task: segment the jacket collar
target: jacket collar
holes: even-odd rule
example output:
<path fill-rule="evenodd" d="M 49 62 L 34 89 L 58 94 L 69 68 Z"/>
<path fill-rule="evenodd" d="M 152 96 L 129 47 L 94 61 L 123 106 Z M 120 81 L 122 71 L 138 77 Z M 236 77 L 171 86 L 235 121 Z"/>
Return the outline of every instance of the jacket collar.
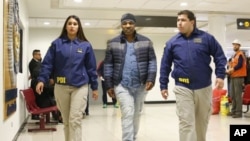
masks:
<path fill-rule="evenodd" d="M 201 33 L 201 32 L 198 28 L 194 28 L 194 29 L 190 36 L 191 38 L 193 35 L 197 35 Z M 177 35 L 177 38 L 184 37 L 186 38 L 183 34 L 179 32 Z"/>
<path fill-rule="evenodd" d="M 121 41 L 121 43 L 126 43 L 126 38 L 124 32 L 122 31 L 120 35 Z M 134 33 L 135 40 L 133 41 L 137 42 L 138 40 L 138 35 L 136 31 L 136 29 Z"/>
<path fill-rule="evenodd" d="M 71 40 L 67 37 L 62 37 L 61 40 L 62 38 L 62 42 L 71 42 L 72 41 L 73 43 L 80 44 L 80 40 L 77 38 L 73 39 L 75 40 Z"/>

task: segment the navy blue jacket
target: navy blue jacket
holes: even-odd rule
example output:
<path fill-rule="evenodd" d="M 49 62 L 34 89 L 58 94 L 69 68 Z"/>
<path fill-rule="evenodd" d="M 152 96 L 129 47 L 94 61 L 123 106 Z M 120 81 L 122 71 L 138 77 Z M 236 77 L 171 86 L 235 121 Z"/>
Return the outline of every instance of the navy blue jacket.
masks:
<path fill-rule="evenodd" d="M 175 80 L 176 85 L 182 86 L 186 87 L 190 89 L 199 89 L 211 85 L 211 81 L 212 69 L 210 66 L 211 58 L 212 57 L 215 64 L 215 73 L 217 78 L 225 79 L 225 68 L 227 61 L 222 48 L 215 38 L 211 35 L 206 32 L 196 29 L 192 33 L 190 37 L 186 37 L 180 33 L 175 36 L 169 40 L 166 44 L 161 62 L 160 75 L 160 90 L 168 89 L 169 75 L 171 71 L 172 63 L 174 64 L 172 76 Z"/>
<path fill-rule="evenodd" d="M 66 38 L 58 38 L 54 41 L 53 41 L 47 52 L 45 57 L 43 60 L 40 74 L 38 80 L 46 83 L 49 79 L 50 74 L 53 74 L 55 81 L 55 83 L 64 85 L 68 85 L 77 87 L 81 87 L 83 85 L 90 83 L 92 90 L 97 90 L 98 86 L 96 67 L 96 59 L 92 47 L 90 43 L 85 41 L 83 42 L 76 39 L 72 41 Z"/>

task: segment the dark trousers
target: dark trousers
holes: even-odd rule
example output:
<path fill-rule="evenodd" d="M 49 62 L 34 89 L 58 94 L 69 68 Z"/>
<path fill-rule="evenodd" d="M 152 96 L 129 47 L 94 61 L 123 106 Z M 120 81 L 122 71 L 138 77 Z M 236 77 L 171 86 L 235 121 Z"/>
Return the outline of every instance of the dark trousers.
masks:
<path fill-rule="evenodd" d="M 105 85 L 105 81 L 101 81 L 102 85 L 103 96 L 102 94 L 102 96 L 103 104 L 107 104 L 107 91 Z M 112 104 L 115 105 L 117 101 L 116 98 L 112 98 Z"/>
<path fill-rule="evenodd" d="M 41 108 L 47 108 L 45 107 L 55 106 L 56 104 L 56 102 L 54 96 L 54 86 L 45 86 L 43 90 L 42 94 L 38 94 L 36 91 L 36 87 L 37 81 L 38 80 L 34 79 L 32 80 L 31 81 L 31 87 L 33 90 L 35 95 L 36 101 L 37 106 Z M 58 120 L 61 114 L 59 110 L 57 111 L 52 112 L 52 115 L 54 119 Z M 32 115 L 32 119 L 37 119 L 38 117 L 38 115 Z"/>
<path fill-rule="evenodd" d="M 235 114 L 241 115 L 242 113 L 242 97 L 243 87 L 242 89 L 244 82 L 244 78 L 242 77 L 238 78 L 231 78 L 230 81 L 230 94 L 232 101 L 232 107 L 231 112 Z"/>
<path fill-rule="evenodd" d="M 89 113 L 89 93 L 87 99 L 87 104 L 85 110 L 85 114 L 88 115 Z"/>

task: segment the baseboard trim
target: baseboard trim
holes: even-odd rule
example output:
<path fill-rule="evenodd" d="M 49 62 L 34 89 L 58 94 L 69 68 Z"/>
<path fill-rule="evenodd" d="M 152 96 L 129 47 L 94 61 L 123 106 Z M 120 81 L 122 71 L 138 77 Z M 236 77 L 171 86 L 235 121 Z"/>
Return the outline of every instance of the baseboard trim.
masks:
<path fill-rule="evenodd" d="M 18 138 L 20 134 L 24 128 L 30 116 L 29 114 L 23 122 L 15 136 L 12 141 L 17 141 Z"/>

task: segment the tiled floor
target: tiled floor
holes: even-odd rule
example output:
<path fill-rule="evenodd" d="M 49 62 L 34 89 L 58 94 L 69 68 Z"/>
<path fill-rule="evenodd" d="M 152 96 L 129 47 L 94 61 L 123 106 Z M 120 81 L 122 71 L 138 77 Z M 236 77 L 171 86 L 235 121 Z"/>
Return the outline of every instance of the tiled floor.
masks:
<path fill-rule="evenodd" d="M 141 118 L 141 124 L 139 133 L 138 137 L 138 141 L 178 141 L 178 120 L 175 111 L 175 104 L 146 104 Z M 120 118 L 121 114 L 119 109 L 113 108 L 113 106 L 109 106 L 104 110 L 101 105 L 90 105 L 90 115 L 82 120 L 83 134 L 83 141 L 121 141 L 121 123 Z M 249 112 L 243 116 L 245 117 L 234 119 L 229 117 L 218 115 L 212 115 L 211 117 L 207 134 L 207 141 L 229 141 L 229 124 L 250 124 L 250 117 L 249 119 L 250 112 Z M 64 141 L 63 126 L 62 124 L 56 125 L 57 131 L 53 132 L 45 132 L 27 133 L 27 127 L 31 127 L 35 125 L 27 124 L 25 128 L 16 141 Z"/>

